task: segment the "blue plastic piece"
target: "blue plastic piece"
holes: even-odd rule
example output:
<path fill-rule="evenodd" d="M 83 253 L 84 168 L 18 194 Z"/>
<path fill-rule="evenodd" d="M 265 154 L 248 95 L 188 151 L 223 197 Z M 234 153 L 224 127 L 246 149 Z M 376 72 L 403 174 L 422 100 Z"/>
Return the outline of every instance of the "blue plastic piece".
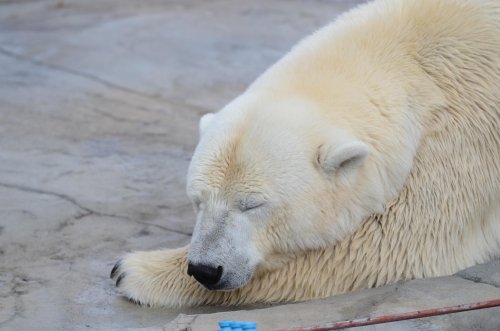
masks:
<path fill-rule="evenodd" d="M 242 328 L 242 323 L 244 322 L 238 321 L 232 321 L 232 323 L 230 325 L 232 329 L 241 328 Z"/>
<path fill-rule="evenodd" d="M 230 320 L 221 320 L 220 322 L 219 320 L 219 324 L 218 322 L 220 328 L 230 327 L 228 328 L 230 328 L 232 323 L 234 323 L 234 321 Z"/>
<path fill-rule="evenodd" d="M 241 325 L 242 329 L 245 330 L 252 331 L 250 330 L 255 330 L 257 326 L 257 323 L 255 322 L 242 322 Z"/>
<path fill-rule="evenodd" d="M 218 322 L 219 326 L 220 327 L 218 331 L 257 331 L 257 322 L 245 321 L 244 321 L 222 320 Z"/>

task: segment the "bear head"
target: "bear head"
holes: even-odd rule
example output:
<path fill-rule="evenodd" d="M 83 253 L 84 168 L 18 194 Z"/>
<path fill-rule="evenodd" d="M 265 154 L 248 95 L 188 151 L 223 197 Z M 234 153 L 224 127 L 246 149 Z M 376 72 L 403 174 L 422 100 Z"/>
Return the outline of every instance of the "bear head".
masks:
<path fill-rule="evenodd" d="M 366 168 L 370 152 L 369 146 L 355 137 L 344 125 L 331 124 L 332 119 L 326 119 L 318 106 L 308 100 L 296 98 L 281 99 L 271 96 L 253 95 L 247 92 L 232 102 L 218 113 L 205 115 L 200 122 L 200 140 L 192 159 L 188 173 L 187 192 L 195 207 L 197 220 L 189 250 L 189 262 L 188 273 L 209 289 L 230 290 L 243 286 L 257 270 L 268 270 L 277 267 L 289 257 L 308 250 L 331 246 L 352 232 L 370 207 L 364 206 L 361 200 L 368 200 L 366 193 L 375 194 Z"/>

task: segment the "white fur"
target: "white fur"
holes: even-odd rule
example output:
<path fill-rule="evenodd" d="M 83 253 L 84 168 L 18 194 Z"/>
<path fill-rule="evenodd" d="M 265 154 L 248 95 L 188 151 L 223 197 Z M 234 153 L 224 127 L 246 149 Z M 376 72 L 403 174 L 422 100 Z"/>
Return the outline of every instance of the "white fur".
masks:
<path fill-rule="evenodd" d="M 204 115 L 203 115 L 200 120 L 199 123 L 199 135 L 201 136 L 205 130 L 210 124 L 212 121 L 214 117 L 214 114 L 212 113 L 208 113 Z"/>
<path fill-rule="evenodd" d="M 216 114 L 200 121 L 201 138 L 188 171 L 188 194 L 198 207 L 198 220 L 190 247 L 178 250 L 133 254 L 125 258 L 119 270 L 126 273 L 121 286 L 126 295 L 143 303 L 169 305 L 222 304 L 304 300 L 414 278 L 447 275 L 469 266 L 500 256 L 500 48 L 500 5 L 499 1 L 448 0 L 380 0 L 360 6 L 301 42 L 285 57 L 265 72 L 247 91 Z M 223 283 L 217 288 L 231 292 L 207 291 L 184 274 L 188 261 L 224 266 Z"/>

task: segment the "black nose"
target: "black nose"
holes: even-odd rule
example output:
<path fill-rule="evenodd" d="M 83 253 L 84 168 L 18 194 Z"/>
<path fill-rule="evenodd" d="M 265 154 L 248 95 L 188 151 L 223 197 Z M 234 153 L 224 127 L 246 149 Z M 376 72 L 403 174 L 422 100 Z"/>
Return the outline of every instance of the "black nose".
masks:
<path fill-rule="evenodd" d="M 189 276 L 193 276 L 196 280 L 206 287 L 210 288 L 211 286 L 219 282 L 222 276 L 223 271 L 223 267 L 221 266 L 216 267 L 207 265 L 199 264 L 195 264 L 189 263 L 187 272 Z"/>

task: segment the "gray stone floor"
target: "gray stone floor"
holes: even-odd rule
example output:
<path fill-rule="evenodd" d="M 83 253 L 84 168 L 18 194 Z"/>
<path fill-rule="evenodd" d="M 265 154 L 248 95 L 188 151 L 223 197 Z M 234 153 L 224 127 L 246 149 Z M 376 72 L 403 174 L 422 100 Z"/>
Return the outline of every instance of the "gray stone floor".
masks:
<path fill-rule="evenodd" d="M 238 94 L 263 70 L 282 55 L 298 40 L 360 1 L 335 0 L 292 1 L 112 0 L 66 0 L 61 8 L 56 7 L 57 0 L 0 0 L 0 330 L 73 330 L 135 328 L 165 325 L 180 313 L 191 314 L 218 312 L 225 309 L 214 307 L 182 310 L 141 308 L 119 297 L 108 275 L 116 259 L 127 251 L 179 246 L 188 243 L 195 217 L 184 192 L 186 169 L 197 138 L 197 122 L 201 114 L 218 109 Z"/>
<path fill-rule="evenodd" d="M 234 320 L 257 321 L 260 330 L 277 330 L 285 328 L 304 327 L 363 318 L 385 316 L 396 313 L 415 312 L 421 310 L 447 307 L 496 299 L 500 299 L 500 261 L 495 261 L 488 264 L 472 267 L 453 276 L 410 281 L 405 283 L 399 283 L 379 288 L 350 293 L 329 298 L 307 302 L 253 310 L 196 315 L 183 315 L 161 328 L 142 329 L 141 331 L 181 331 L 188 327 L 197 331 L 213 331 L 219 320 Z M 347 329 L 354 331 L 426 331 L 487 330 L 496 331 L 500 330 L 500 307 L 484 309 L 381 324 Z"/>

